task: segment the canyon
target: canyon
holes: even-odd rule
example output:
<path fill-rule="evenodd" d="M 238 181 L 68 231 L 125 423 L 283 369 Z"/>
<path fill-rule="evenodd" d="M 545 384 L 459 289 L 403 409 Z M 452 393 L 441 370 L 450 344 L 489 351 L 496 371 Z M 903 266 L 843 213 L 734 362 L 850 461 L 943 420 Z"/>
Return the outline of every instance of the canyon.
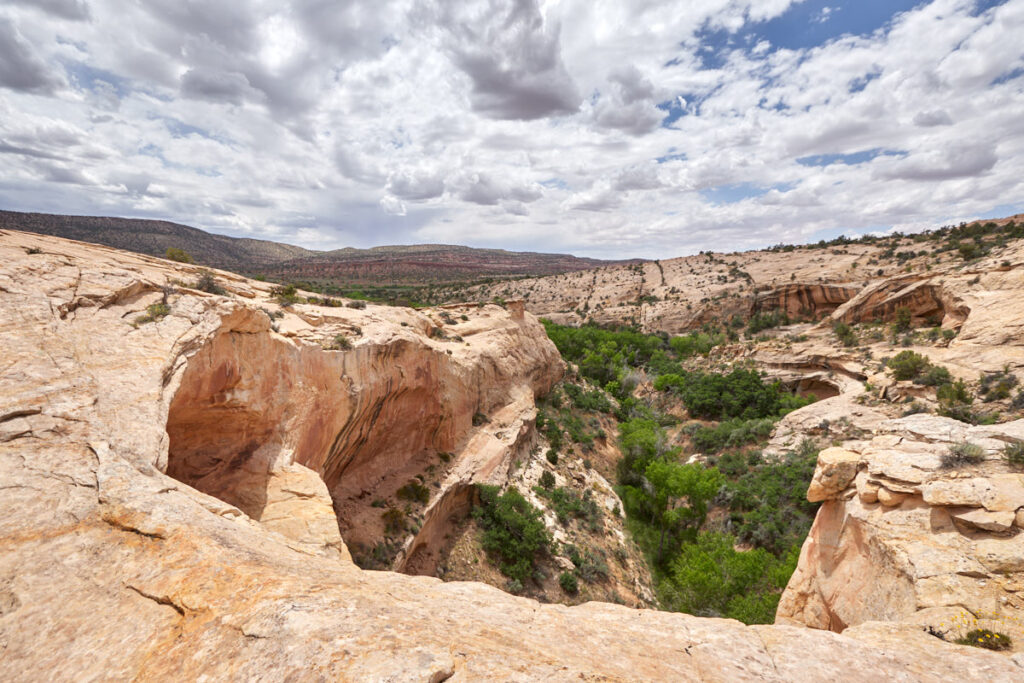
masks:
<path fill-rule="evenodd" d="M 954 341 L 926 349 L 957 376 L 1024 368 L 1023 318 L 1014 303 L 1024 288 L 1024 246 L 1016 241 L 967 268 L 949 263 L 921 276 L 887 264 L 865 281 L 820 274 L 867 267 L 869 247 L 854 245 L 838 255 L 753 253 L 731 257 L 754 281 L 714 303 L 645 297 L 714 295 L 710 271 L 694 284 L 676 283 L 672 274 L 699 262 L 728 269 L 705 256 L 506 283 L 484 293 L 509 297 L 499 303 L 458 302 L 419 310 L 374 305 L 283 304 L 272 285 L 222 271 L 211 273 L 221 293 L 203 291 L 200 267 L 5 228 L 0 233 L 0 674 L 6 680 L 209 679 L 382 680 L 677 680 L 690 681 L 943 680 L 1014 681 L 1024 676 L 1024 657 L 947 643 L 929 633 L 968 615 L 1012 626 L 1023 609 L 1024 477 L 1001 460 L 1000 447 L 1024 441 L 1024 420 L 975 426 L 932 415 L 893 416 L 894 404 L 915 389 L 886 376 L 864 352 L 836 348 L 829 324 L 892 318 L 900 308 L 959 332 Z M 542 470 L 536 403 L 569 371 L 534 313 L 579 323 L 577 309 L 591 311 L 596 322 L 636 322 L 649 330 L 676 332 L 756 306 L 827 320 L 801 322 L 799 342 L 777 335 L 758 343 L 717 348 L 713 360 L 747 360 L 822 399 L 783 418 L 771 441 L 779 450 L 845 415 L 851 432 L 821 452 L 808 496 L 823 503 L 781 603 L 777 624 L 757 626 L 593 601 L 573 606 L 546 604 L 475 582 L 444 582 L 432 576 L 453 539 L 445 538 L 475 503 L 476 485 L 533 484 Z M 404 487 L 428 492 L 409 507 L 408 524 L 386 572 L 359 569 L 352 556 L 369 553 L 385 534 L 381 511 L 394 507 Z M 941 468 L 941 452 L 967 438 L 984 448 L 982 463 L 953 472 Z M 608 480 L 590 471 L 579 474 L 609 508 L 617 502 Z M 629 570 L 621 581 L 638 606 L 645 603 L 642 572 Z M 606 514 L 603 523 L 617 539 L 623 525 Z"/>

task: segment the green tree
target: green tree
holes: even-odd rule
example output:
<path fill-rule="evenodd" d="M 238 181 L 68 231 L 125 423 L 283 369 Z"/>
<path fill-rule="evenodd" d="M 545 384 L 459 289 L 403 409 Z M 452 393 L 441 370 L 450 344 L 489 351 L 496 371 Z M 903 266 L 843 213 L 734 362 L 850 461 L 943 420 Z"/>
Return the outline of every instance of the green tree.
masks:
<path fill-rule="evenodd" d="M 550 537 L 543 522 L 540 511 L 530 504 L 516 489 L 511 488 L 501 495 L 497 486 L 478 485 L 481 505 L 473 509 L 473 516 L 484 531 L 482 542 L 483 548 L 498 559 L 500 569 L 506 576 L 524 583 L 532 576 L 536 556 L 547 551 L 550 544 Z"/>
<path fill-rule="evenodd" d="M 651 521 L 659 526 L 658 562 L 662 562 L 666 533 L 681 528 L 699 528 L 706 517 L 708 504 L 725 482 L 725 477 L 715 468 L 706 468 L 697 464 L 688 465 L 654 459 L 646 468 L 645 476 L 652 489 L 652 508 L 657 517 Z"/>
<path fill-rule="evenodd" d="M 166 259 L 182 263 L 192 263 L 193 259 L 191 255 L 182 249 L 175 247 L 168 247 L 165 253 L 165 257 Z"/>

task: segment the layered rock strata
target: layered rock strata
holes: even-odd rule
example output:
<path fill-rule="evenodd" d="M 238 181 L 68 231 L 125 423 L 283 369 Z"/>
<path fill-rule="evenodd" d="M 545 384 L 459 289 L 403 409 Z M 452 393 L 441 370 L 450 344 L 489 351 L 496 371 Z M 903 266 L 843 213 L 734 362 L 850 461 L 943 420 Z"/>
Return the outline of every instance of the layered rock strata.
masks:
<path fill-rule="evenodd" d="M 899 621 L 926 624 L 942 632 L 952 631 L 953 613 L 963 612 L 962 621 L 978 619 L 1024 642 L 1024 472 L 1006 463 L 1001 452 L 1008 445 L 1024 442 L 1024 420 L 991 426 L 972 426 L 947 418 L 921 414 L 878 423 L 875 437 L 822 450 L 808 494 L 809 500 L 823 502 L 778 609 L 778 623 L 797 623 L 838 632 L 869 621 Z M 975 464 L 948 460 L 952 447 L 967 443 L 982 449 L 982 461 Z"/>
<path fill-rule="evenodd" d="M 551 680 L 818 681 L 842 672 L 846 680 L 1013 681 L 1024 671 L 1014 660 L 995 653 L 948 645 L 916 629 L 866 623 L 841 635 L 789 626 L 746 627 L 736 622 L 592 603 L 572 608 L 517 598 L 485 585 L 361 570 L 345 559 L 344 547 L 327 522 L 329 495 L 344 529 L 347 508 L 337 492 L 380 486 L 424 450 L 454 448 L 456 466 L 479 456 L 481 477 L 502 469 L 504 457 L 476 443 L 471 410 L 495 416 L 530 392 L 542 391 L 561 372 L 558 358 L 533 318 L 493 307 L 465 311 L 467 320 L 449 325 L 439 313 L 389 309 L 323 309 L 300 306 L 274 322 L 258 308 L 267 303 L 266 287 L 219 272 L 216 276 L 234 297 L 205 294 L 178 283 L 161 310 L 167 279 L 192 280 L 194 270 L 106 249 L 6 232 L 0 235 L 0 677 L 6 680 Z M 528 408 L 509 423 L 512 429 L 530 420 Z"/>

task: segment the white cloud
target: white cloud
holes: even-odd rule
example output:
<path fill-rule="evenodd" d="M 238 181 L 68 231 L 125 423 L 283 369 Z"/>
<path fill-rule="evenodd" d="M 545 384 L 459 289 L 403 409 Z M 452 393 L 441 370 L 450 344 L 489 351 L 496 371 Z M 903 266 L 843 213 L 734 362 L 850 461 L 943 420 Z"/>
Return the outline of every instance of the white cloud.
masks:
<path fill-rule="evenodd" d="M 187 0 L 126 3 L 115 0 L 18 0 L 0 10 L 0 205 L 13 209 L 161 217 L 218 231 L 290 241 L 314 247 L 439 241 L 617 257 L 680 254 L 708 248 L 735 248 L 811 238 L 817 231 L 927 225 L 975 216 L 1024 197 L 1024 46 L 1024 2 L 1013 0 L 978 14 L 973 0 L 934 0 L 898 16 L 879 33 L 835 39 L 806 49 L 780 49 L 756 31 L 758 23 L 783 14 L 795 0 L 695 0 L 686 3 L 622 2 L 611 0 L 380 0 L 211 3 Z M 700 44 L 704 28 L 736 32 L 731 46 Z M 842 33 L 843 5 L 817 15 L 828 29 Z"/>

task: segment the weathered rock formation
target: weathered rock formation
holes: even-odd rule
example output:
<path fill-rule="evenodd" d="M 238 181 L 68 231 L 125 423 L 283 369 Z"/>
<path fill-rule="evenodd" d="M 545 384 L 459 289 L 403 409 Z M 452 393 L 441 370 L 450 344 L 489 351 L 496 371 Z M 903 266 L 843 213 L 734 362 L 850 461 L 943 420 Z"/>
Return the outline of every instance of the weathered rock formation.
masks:
<path fill-rule="evenodd" d="M 786 284 L 757 294 L 753 306 L 754 311 L 782 311 L 791 318 L 805 317 L 810 318 L 818 318 L 825 314 L 830 314 L 836 309 L 854 297 L 859 292 L 855 287 L 821 284 L 786 283 Z"/>
<path fill-rule="evenodd" d="M 949 632 L 952 613 L 964 610 L 1017 639 L 1024 638 L 1024 536 L 1020 522 L 1024 520 L 1024 473 L 1003 461 L 1002 450 L 1007 444 L 1024 442 L 1024 420 L 997 425 L 972 427 L 948 418 L 921 414 L 877 424 L 876 437 L 821 451 L 807 498 L 823 502 L 801 554 L 799 564 L 779 604 L 778 623 L 797 623 L 838 632 L 869 621 L 911 621 Z M 983 463 L 944 468 L 941 460 L 953 445 L 968 442 L 984 448 Z"/>
<path fill-rule="evenodd" d="M 1024 670 L 1008 656 L 942 643 L 915 628 L 866 623 L 840 634 L 787 626 L 746 627 L 738 623 L 592 603 L 572 608 L 517 598 L 485 585 L 361 570 L 347 560 L 338 529 L 330 526 L 331 506 L 343 533 L 361 529 L 360 502 L 399 484 L 437 450 L 454 452 L 443 481 L 470 483 L 506 469 L 531 418 L 529 398 L 557 379 L 561 363 L 533 317 L 494 306 L 464 308 L 462 322 L 447 323 L 439 312 L 381 308 L 343 309 L 298 305 L 275 323 L 258 308 L 268 305 L 266 286 L 220 272 L 217 277 L 233 296 L 210 295 L 179 284 L 164 292 L 168 279 L 193 280 L 194 269 L 96 247 L 9 231 L 0 233 L 0 652 L 0 678 L 7 680 L 541 680 L 818 681 L 842 672 L 845 679 L 1018 681 Z M 433 524 L 424 525 L 423 547 L 411 540 L 406 561 L 429 556 Z M 438 516 L 462 504 L 451 485 L 452 499 L 430 497 Z M 472 424 L 475 411 L 489 415 L 488 432 Z"/>

